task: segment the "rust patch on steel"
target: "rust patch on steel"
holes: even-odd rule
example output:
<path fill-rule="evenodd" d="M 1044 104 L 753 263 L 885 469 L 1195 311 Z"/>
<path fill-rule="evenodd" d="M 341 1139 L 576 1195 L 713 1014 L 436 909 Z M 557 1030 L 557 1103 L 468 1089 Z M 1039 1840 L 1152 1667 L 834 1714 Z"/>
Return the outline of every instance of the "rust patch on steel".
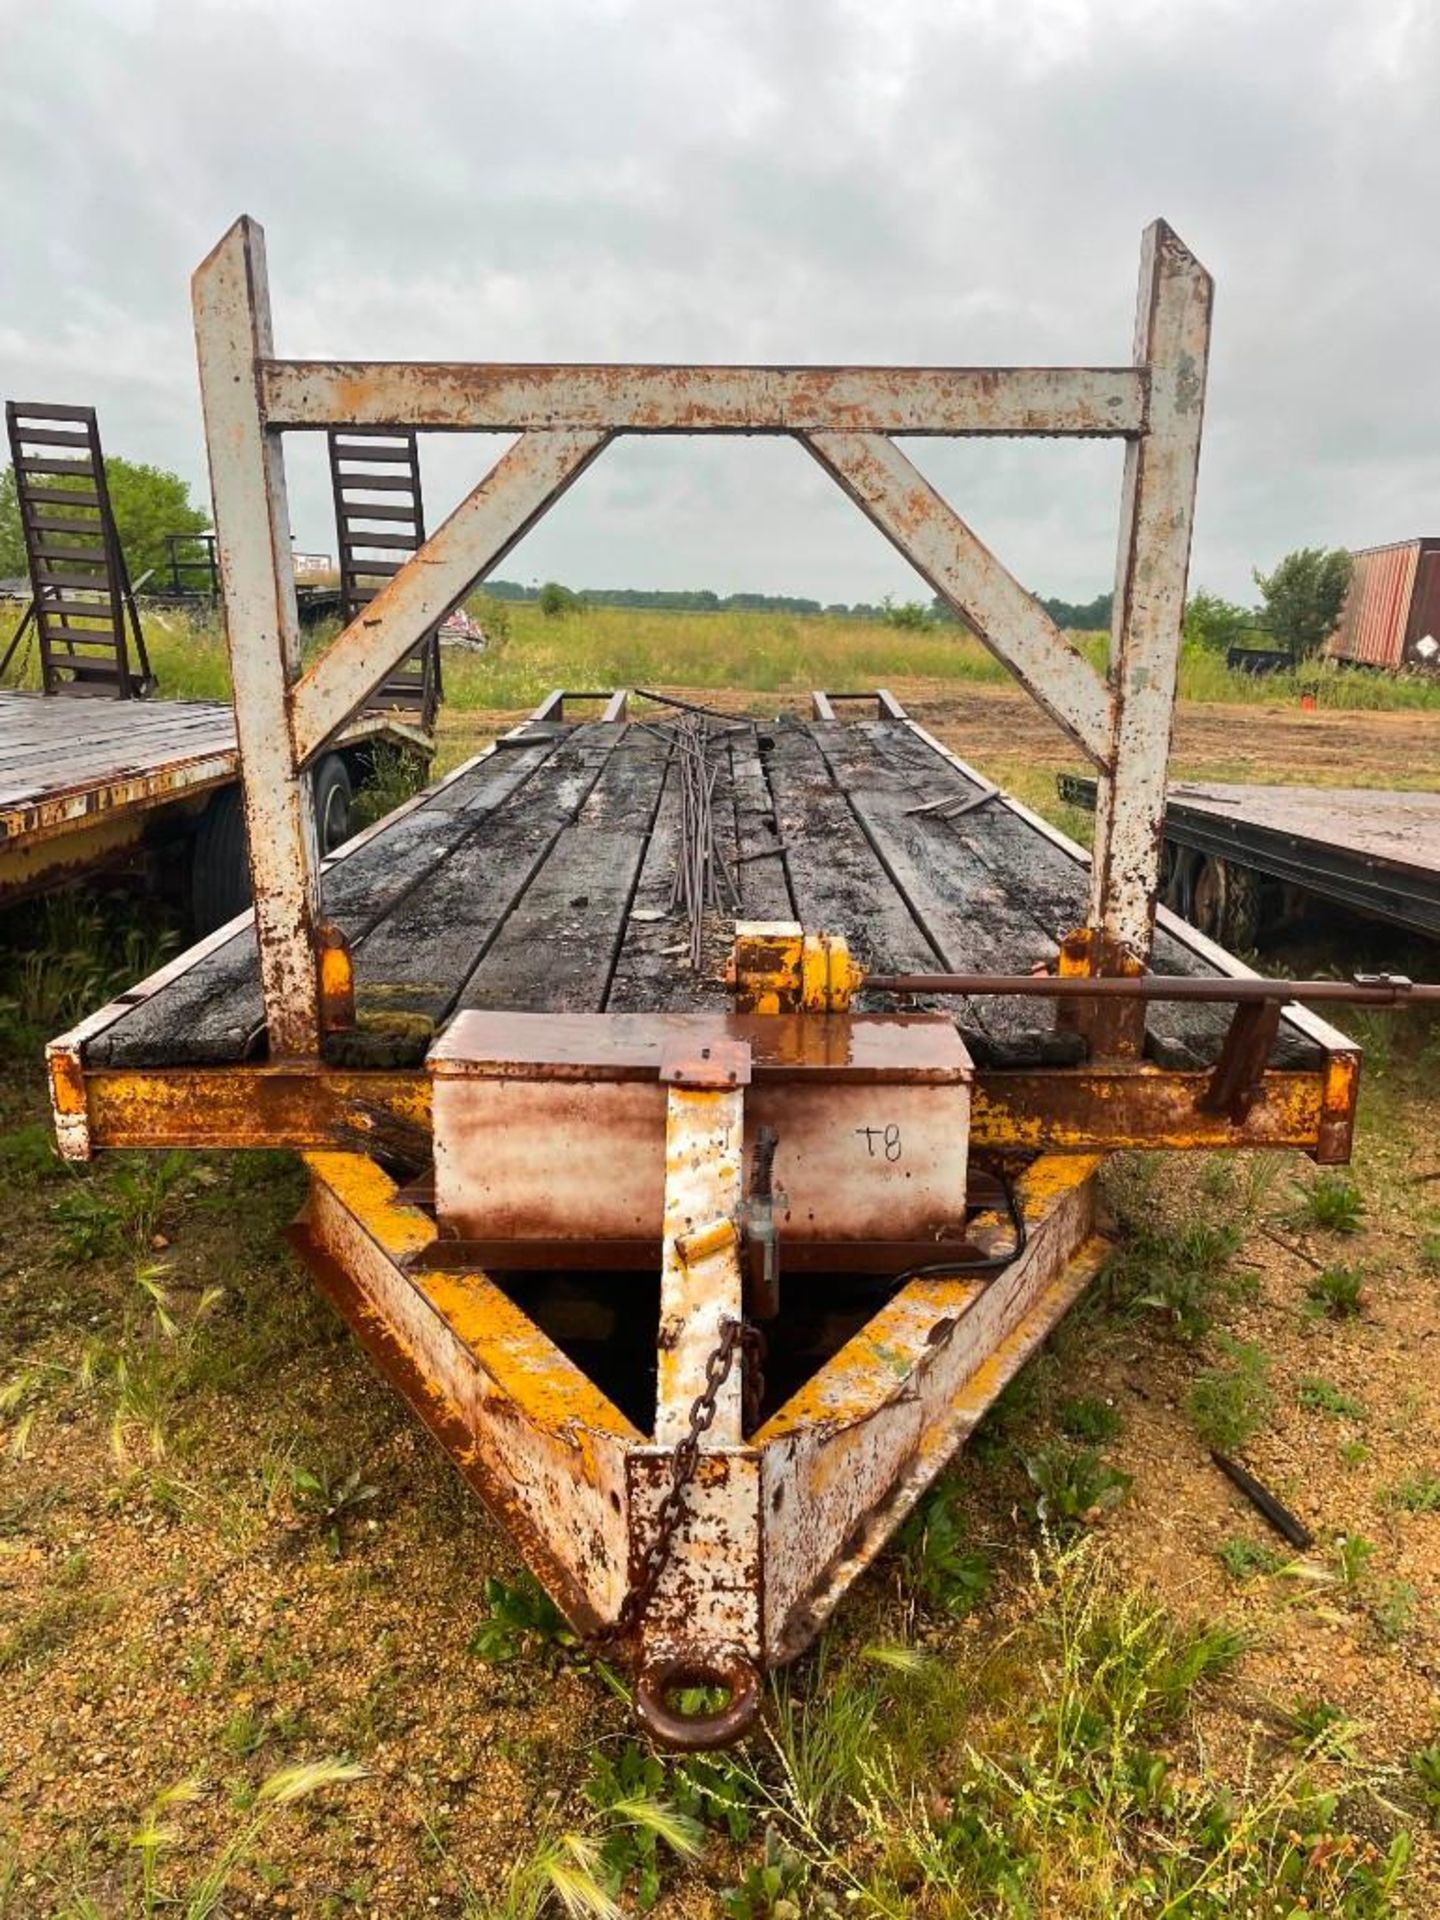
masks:
<path fill-rule="evenodd" d="M 1106 1151 L 1129 1147 L 1197 1148 L 1290 1147 L 1313 1151 L 1320 1146 L 1325 1077 L 1315 1072 L 1267 1070 L 1253 1105 L 1242 1120 L 1204 1110 L 1212 1074 L 1119 1064 L 1054 1072 L 998 1072 L 977 1078 L 972 1119 L 973 1148 L 1027 1148 L 1050 1151 Z M 1353 1113 L 1353 1087 L 1337 1077 L 1335 1099 L 1351 1101 L 1345 1111 Z"/>
<path fill-rule="evenodd" d="M 972 1093 L 971 1145 L 987 1151 L 1107 1151 L 1127 1147 L 1172 1148 L 1293 1147 L 1343 1160 L 1351 1128 L 1359 1075 L 1358 1055 L 1341 1052 L 1320 1072 L 1268 1069 L 1254 1104 L 1242 1122 L 1202 1110 L 1211 1074 L 1138 1063 L 1088 1068 L 978 1071 Z M 431 1151 L 431 1091 L 424 1073 L 246 1066 L 217 1068 L 86 1070 L 83 1079 L 93 1142 L 98 1147 L 282 1146 L 298 1150 L 390 1150 L 420 1163 Z"/>
<path fill-rule="evenodd" d="M 1131 435 L 1145 430 L 1149 377 L 1144 368 L 994 368 L 848 367 L 313 362 L 269 360 L 261 368 L 262 396 L 272 424 L 297 426 L 399 426 L 506 431 L 600 430 L 661 433 L 842 431 L 946 434 Z"/>

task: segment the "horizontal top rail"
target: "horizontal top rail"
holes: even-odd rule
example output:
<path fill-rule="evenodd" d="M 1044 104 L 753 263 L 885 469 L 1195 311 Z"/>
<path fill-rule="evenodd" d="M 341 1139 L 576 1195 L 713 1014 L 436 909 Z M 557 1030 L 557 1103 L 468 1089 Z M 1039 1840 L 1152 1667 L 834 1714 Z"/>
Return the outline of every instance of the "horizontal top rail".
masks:
<path fill-rule="evenodd" d="M 1147 368 L 996 368 L 493 364 L 362 361 L 329 362 L 264 359 L 259 366 L 262 415 L 270 428 L 315 429 L 378 426 L 456 431 L 577 429 L 656 433 L 780 433 L 840 431 L 914 435 L 1140 436 L 1147 428 L 1149 380 Z"/>

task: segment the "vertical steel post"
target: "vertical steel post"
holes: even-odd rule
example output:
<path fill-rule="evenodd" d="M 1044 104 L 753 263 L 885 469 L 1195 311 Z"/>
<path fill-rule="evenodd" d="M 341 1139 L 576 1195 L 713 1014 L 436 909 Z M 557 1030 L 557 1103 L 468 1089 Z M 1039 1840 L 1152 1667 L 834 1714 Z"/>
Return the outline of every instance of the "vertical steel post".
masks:
<path fill-rule="evenodd" d="M 1090 919 L 1103 951 L 1127 950 L 1133 959 L 1146 960 L 1152 940 L 1166 781 L 1191 538 L 1214 283 L 1166 223 L 1156 220 L 1144 235 L 1134 349 L 1135 364 L 1150 369 L 1147 430 L 1127 446 L 1113 614 L 1110 673 L 1115 699 L 1113 743 L 1109 769 L 1100 777 Z"/>
<path fill-rule="evenodd" d="M 273 353 L 263 230 L 246 216 L 238 220 L 196 272 L 192 284 L 197 348 L 249 847 L 261 978 L 272 1059 L 315 1055 L 320 1043 L 318 971 L 314 933 L 319 918 L 318 853 L 310 783 L 299 770 L 292 737 L 289 690 L 300 674 L 300 643 L 282 452 L 278 435 L 267 431 L 259 396 L 259 366 Z"/>
<path fill-rule="evenodd" d="M 672 1084 L 668 1087 L 662 1277 L 655 1442 L 669 1448 L 687 1436 L 692 1405 L 707 1385 L 707 1366 L 727 1320 L 741 1320 L 744 1309 L 737 1219 L 742 1198 L 743 1085 L 726 1088 Z M 716 1415 L 701 1445 L 707 1449 L 738 1445 L 742 1438 L 742 1360 L 739 1355 L 716 1398 Z"/>

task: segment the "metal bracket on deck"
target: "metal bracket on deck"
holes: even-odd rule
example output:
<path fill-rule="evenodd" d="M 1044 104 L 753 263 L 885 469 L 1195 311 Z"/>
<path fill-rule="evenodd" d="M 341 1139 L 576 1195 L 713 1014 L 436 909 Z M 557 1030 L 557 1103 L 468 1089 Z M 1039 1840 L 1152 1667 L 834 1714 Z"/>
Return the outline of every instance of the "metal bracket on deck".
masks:
<path fill-rule="evenodd" d="M 1284 1001 L 1279 997 L 1237 1004 L 1209 1084 L 1197 1103 L 1202 1112 L 1223 1114 L 1238 1124 L 1246 1119 L 1263 1091 L 1265 1071 L 1278 1035 Z"/>
<path fill-rule="evenodd" d="M 740 1011 L 760 1013 L 841 1013 L 849 1010 L 853 994 L 863 981 L 863 972 L 853 960 L 845 936 L 805 932 L 797 922 L 738 922 L 726 974 Z"/>
<path fill-rule="evenodd" d="M 322 921 L 316 930 L 322 1032 L 330 1034 L 351 1029 L 356 1025 L 354 966 L 350 946 L 342 930 L 334 922 Z"/>
<path fill-rule="evenodd" d="M 1088 1045 L 1091 1060 L 1136 1057 L 1143 1051 L 1146 1013 L 1143 1001 L 1123 999 L 1077 999 L 1057 1001 L 1056 1030 L 1082 1034 Z M 1058 948 L 1056 971 L 1061 978 L 1138 977 L 1145 972 L 1144 961 L 1133 950 L 1095 927 L 1080 927 L 1064 937 Z"/>

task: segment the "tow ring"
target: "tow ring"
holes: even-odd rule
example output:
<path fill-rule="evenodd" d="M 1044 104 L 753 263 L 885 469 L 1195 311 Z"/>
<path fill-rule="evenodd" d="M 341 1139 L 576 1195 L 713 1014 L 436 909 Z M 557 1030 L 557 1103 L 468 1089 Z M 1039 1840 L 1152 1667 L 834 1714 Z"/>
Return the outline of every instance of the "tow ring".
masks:
<path fill-rule="evenodd" d="M 697 1649 L 683 1649 L 668 1656 L 647 1662 L 636 1677 L 635 1706 L 639 1720 L 656 1743 L 676 1751 L 707 1751 L 727 1747 L 748 1732 L 758 1716 L 760 1705 L 760 1674 L 754 1663 L 740 1655 L 712 1655 Z M 669 1705 L 669 1697 L 674 1691 L 691 1688 L 718 1689 L 729 1695 L 721 1709 L 703 1714 L 686 1714 Z"/>

